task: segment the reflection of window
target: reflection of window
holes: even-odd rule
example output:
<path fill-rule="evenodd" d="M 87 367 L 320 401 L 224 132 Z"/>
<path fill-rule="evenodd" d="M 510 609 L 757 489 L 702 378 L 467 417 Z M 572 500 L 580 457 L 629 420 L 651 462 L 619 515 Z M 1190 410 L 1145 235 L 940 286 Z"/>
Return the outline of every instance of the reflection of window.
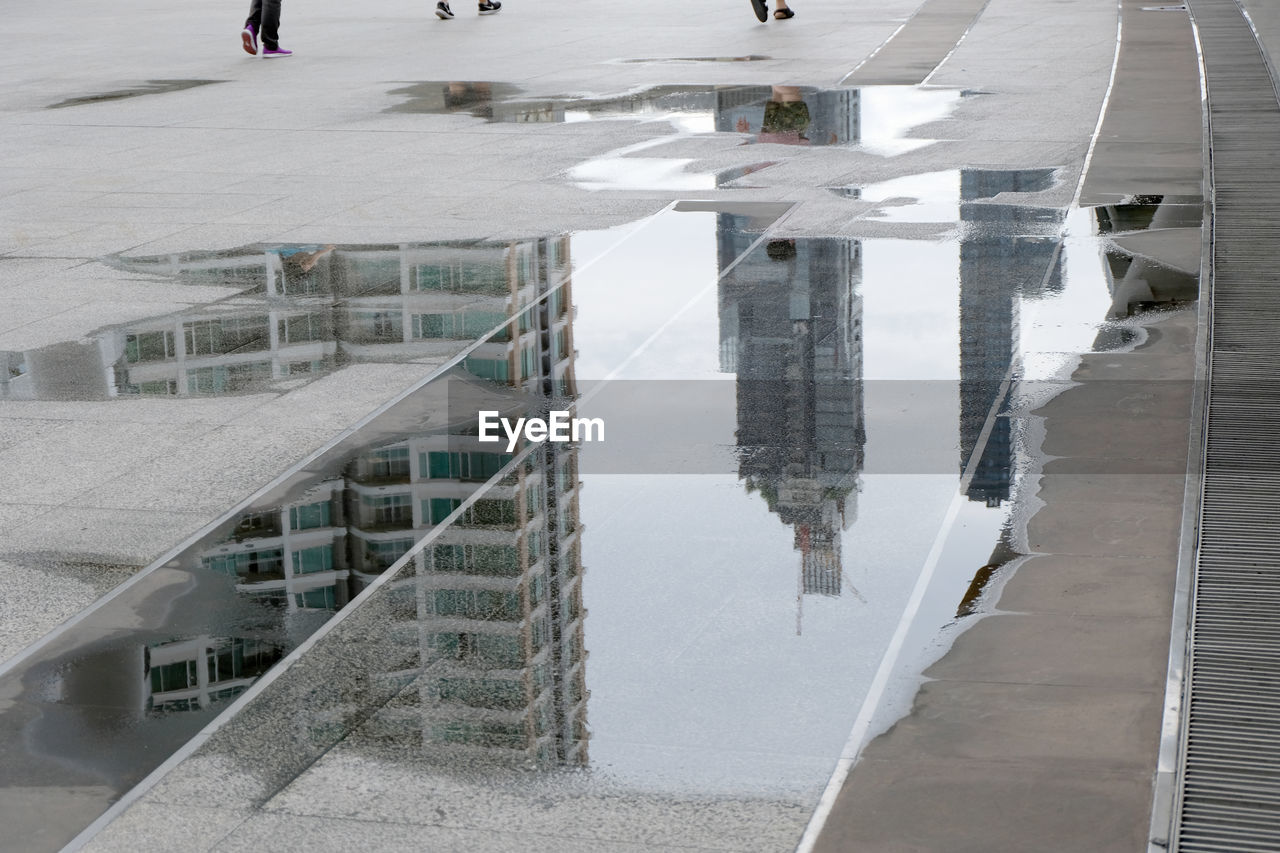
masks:
<path fill-rule="evenodd" d="M 189 393 L 223 393 L 244 390 L 268 382 L 271 378 L 271 365 L 269 361 L 244 364 L 191 368 L 186 371 L 188 389 Z"/>
<path fill-rule="evenodd" d="M 316 314 L 306 314 L 304 315 L 287 317 L 279 323 L 280 336 L 282 343 L 290 343 L 320 341 L 327 339 L 327 330 L 323 316 Z"/>
<path fill-rule="evenodd" d="M 376 291 L 387 292 L 400 292 L 401 268 L 399 257 L 382 257 L 372 256 L 362 252 L 354 252 L 345 256 L 352 268 L 352 288 L 358 292 L 365 293 Z"/>
<path fill-rule="evenodd" d="M 399 312 L 383 311 L 372 312 L 366 311 L 354 313 L 354 319 L 359 330 L 374 337 L 401 338 L 401 328 L 402 316 Z"/>
<path fill-rule="evenodd" d="M 530 347 L 526 347 L 521 349 L 521 379 L 527 379 L 537 374 L 537 353 Z"/>
<path fill-rule="evenodd" d="M 553 319 L 562 316 L 565 312 L 566 304 L 564 298 L 564 292 L 563 288 L 558 288 L 549 294 L 547 298 L 548 314 Z"/>
<path fill-rule="evenodd" d="M 401 446 L 375 450 L 368 455 L 369 475 L 375 478 L 395 478 L 408 476 L 410 472 L 409 463 L 409 451 L 407 447 Z"/>
<path fill-rule="evenodd" d="M 328 500 L 300 507 L 290 507 L 290 526 L 292 530 L 303 530 L 330 526 L 331 520 L 331 506 Z"/>
<path fill-rule="evenodd" d="M 424 515 L 431 524 L 440 524 L 460 505 L 461 501 L 457 499 L 445 498 L 434 498 L 424 501 L 425 509 Z"/>
<path fill-rule="evenodd" d="M 480 378 L 504 382 L 509 381 L 509 365 L 506 358 L 485 358 L 467 357 L 464 362 L 464 367 L 467 371 Z"/>
<path fill-rule="evenodd" d="M 151 689 L 153 693 L 158 693 L 190 688 L 196 686 L 198 682 L 196 666 L 196 660 L 187 660 L 152 667 L 150 673 Z"/>
<path fill-rule="evenodd" d="M 523 707 L 527 702 L 521 681 L 457 677 L 446 677 L 437 680 L 441 700 L 477 707 L 510 710 L 514 710 Z"/>
<path fill-rule="evenodd" d="M 514 546 L 504 545 L 436 545 L 433 549 L 430 565 L 434 571 L 454 573 L 463 573 L 487 576 L 516 577 L 521 574 L 518 552 Z"/>
<path fill-rule="evenodd" d="M 480 526 L 507 526 L 515 524 L 516 520 L 515 500 L 495 499 L 479 499 L 468 510 L 464 520 L 464 524 L 472 524 Z"/>
<path fill-rule="evenodd" d="M 456 452 L 432 451 L 420 455 L 420 465 L 430 479 L 450 479 L 472 481 L 486 481 L 500 471 L 512 458 L 512 454 L 479 452 Z"/>
<path fill-rule="evenodd" d="M 481 633 L 450 633 L 436 634 L 433 639 L 435 649 L 443 657 L 499 669 L 516 669 L 524 666 L 524 657 L 521 643 L 518 637 L 485 634 Z"/>
<path fill-rule="evenodd" d="M 517 285 L 523 286 L 536 280 L 537 265 L 536 246 L 531 244 L 523 244 L 517 247 L 515 261 Z"/>
<path fill-rule="evenodd" d="M 430 730 L 430 738 L 436 742 L 479 745 L 498 748 L 519 749 L 526 745 L 522 724 L 483 720 L 453 720 L 434 724 Z"/>
<path fill-rule="evenodd" d="M 221 555 L 202 557 L 202 565 L 210 570 L 232 575 L 271 574 L 283 575 L 283 551 L 279 548 L 275 548 Z"/>
<path fill-rule="evenodd" d="M 254 640 L 240 639 L 218 641 L 218 645 L 207 650 L 207 662 L 210 683 L 215 684 L 229 680 L 259 676 L 282 656 L 280 651 L 273 645 Z"/>
<path fill-rule="evenodd" d="M 295 603 L 299 608 L 332 610 L 336 609 L 335 587 L 330 586 L 294 594 Z"/>
<path fill-rule="evenodd" d="M 506 321 L 506 314 L 498 311 L 468 311 L 460 313 L 432 314 L 415 314 L 412 318 L 413 338 L 418 339 L 430 339 L 453 338 L 471 339 L 478 338 Z"/>
<path fill-rule="evenodd" d="M 495 621 L 517 621 L 522 617 L 519 597 L 516 593 L 485 590 L 447 590 L 436 590 L 434 594 L 435 612 L 441 616 L 453 616 L 472 619 Z"/>
<path fill-rule="evenodd" d="M 138 394 L 152 396 L 173 396 L 177 394 L 177 383 L 173 380 L 157 380 L 153 381 L 146 381 L 138 383 L 135 387 Z"/>
<path fill-rule="evenodd" d="M 412 509 L 411 496 L 406 494 L 392 495 L 365 496 L 362 501 L 372 514 L 371 521 L 375 524 L 412 524 Z"/>
<path fill-rule="evenodd" d="M 333 570 L 333 550 L 332 545 L 326 545 L 300 549 L 292 554 L 292 559 L 294 574 L 309 574 Z"/>
<path fill-rule="evenodd" d="M 242 516 L 237 524 L 236 533 L 242 535 L 248 535 L 261 534 L 275 529 L 276 516 L 274 512 L 259 512 L 257 513 L 248 513 Z"/>
<path fill-rule="evenodd" d="M 506 292 L 509 288 L 505 271 L 501 265 L 453 262 L 419 264 L 414 269 L 412 279 L 414 289 L 422 291 L 437 291 L 496 294 Z"/>
<path fill-rule="evenodd" d="M 414 543 L 414 539 L 399 539 L 390 541 L 365 541 L 365 554 L 367 562 L 379 569 L 388 568 L 408 551 Z"/>
<path fill-rule="evenodd" d="M 266 317 L 226 317 L 212 320 L 192 321 L 183 325 L 187 354 L 192 355 L 212 355 L 254 349 L 266 349 L 269 340 Z"/>
<path fill-rule="evenodd" d="M 157 331 L 125 335 L 125 358 L 128 363 L 138 363 L 142 362 L 163 360 L 175 357 L 174 335 L 170 332 Z"/>
<path fill-rule="evenodd" d="M 514 500 L 492 499 L 482 499 L 469 506 L 457 522 L 461 526 L 499 527 L 512 528 L 516 522 L 516 506 Z M 423 502 L 423 516 L 432 524 L 439 524 L 460 505 L 461 499 L 445 498 L 433 498 Z"/>

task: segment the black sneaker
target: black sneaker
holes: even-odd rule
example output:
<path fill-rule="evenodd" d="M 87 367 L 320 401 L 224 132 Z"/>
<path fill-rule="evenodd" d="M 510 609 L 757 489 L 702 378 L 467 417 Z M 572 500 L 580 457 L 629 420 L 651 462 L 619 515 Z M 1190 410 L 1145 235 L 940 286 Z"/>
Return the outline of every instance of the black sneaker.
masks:
<path fill-rule="evenodd" d="M 497 13 L 501 8 L 502 3 L 497 0 L 483 0 L 479 3 L 478 12 L 481 15 L 485 15 Z"/>
<path fill-rule="evenodd" d="M 444 20 L 451 19 L 455 17 L 450 8 L 446 0 L 439 0 L 436 5 L 435 13 L 440 19 Z"/>
<path fill-rule="evenodd" d="M 767 22 L 768 18 L 768 9 L 765 0 L 751 0 L 751 4 L 756 16 L 760 22 Z"/>

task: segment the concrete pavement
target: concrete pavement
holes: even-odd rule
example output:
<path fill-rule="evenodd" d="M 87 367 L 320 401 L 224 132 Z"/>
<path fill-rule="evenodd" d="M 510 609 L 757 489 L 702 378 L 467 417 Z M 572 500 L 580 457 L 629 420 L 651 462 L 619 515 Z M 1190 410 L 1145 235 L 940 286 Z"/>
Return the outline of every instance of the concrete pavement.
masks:
<path fill-rule="evenodd" d="M 780 236 L 933 236 L 940 227 L 926 223 L 889 226 L 827 190 L 951 168 L 1058 168 L 1060 177 L 1035 203 L 1068 206 L 1092 150 L 1082 203 L 1108 203 L 1136 193 L 1192 197 L 1198 192 L 1199 94 L 1185 13 L 1098 2 L 803 3 L 794 20 L 757 25 L 745 4 L 662 10 L 612 1 L 573 9 L 513 0 L 500 16 L 437 22 L 423 3 L 388 3 L 373 14 L 332 3 L 285 9 L 283 36 L 297 56 L 267 63 L 238 53 L 238 16 L 214 4 L 129 10 L 87 4 L 15 13 L 0 61 L 11 84 L 0 98 L 6 143 L 0 239 L 0 350 L 17 354 L 88 336 L 100 329 L 232 295 L 102 268 L 96 257 L 215 250 L 255 243 L 357 243 L 519 237 L 618 225 L 655 212 L 689 193 L 658 184 L 583 190 L 570 177 L 579 165 L 646 143 L 709 174 L 772 159 L 746 186 L 699 190 L 698 198 L 794 202 Z M 1185 379 L 1194 374 L 1194 316 L 1187 312 L 1157 321 L 1146 346 L 1131 354 L 1091 356 L 1076 375 L 1082 387 L 1033 415 L 1047 421 L 1040 497 L 1048 506 L 1027 523 L 1028 559 L 1004 587 L 999 616 L 984 620 L 935 666 L 911 716 L 871 747 L 832 811 L 819 850 L 1131 849 L 1144 841 L 1161 704 L 1184 450 L 1177 442 L 1190 401 L 1176 395 L 1132 403 L 1091 397 L 1089 380 Z M 352 365 L 306 386 L 243 397 L 113 401 L 8 400 L 0 403 L 0 459 L 6 472 L 2 657 L 11 656 L 282 471 L 439 365 L 432 361 Z M 906 133 L 936 143 L 890 157 L 864 149 L 747 145 L 737 133 L 684 133 L 631 121 L 520 125 L 396 110 L 415 80 L 488 80 L 514 83 L 532 96 L 621 93 L 659 84 L 834 85 L 849 75 L 855 84 L 920 83 L 972 92 L 954 111 Z M 221 755 L 197 755 L 101 834 L 92 849 L 164 849 L 172 832 L 203 849 L 417 846 L 429 831 L 443 848 L 528 849 L 528 835 L 442 830 L 413 800 L 371 808 L 359 803 L 364 785 L 392 798 L 383 775 L 402 771 L 337 754 L 274 796 L 233 790 L 237 777 Z M 768 845 L 724 834 L 737 815 L 635 803 L 639 819 L 674 831 L 608 837 L 614 849 L 783 849 L 809 818 L 804 809 L 779 808 Z M 566 815 L 556 849 L 604 849 L 574 834 L 618 803 L 607 798 Z M 1138 416 L 1145 427 L 1097 452 L 1096 425 Z M 1160 424 L 1160 470 L 1120 476 L 1129 459 L 1148 458 L 1149 424 Z M 1127 24 L 1107 120 L 1091 148 L 1110 79 L 1118 14 Z M 1174 244 L 1183 253 L 1199 234 L 1187 227 Z M 185 88 L 144 85 L 167 80 L 211 81 Z M 321 792 L 344 789 L 323 809 Z"/>

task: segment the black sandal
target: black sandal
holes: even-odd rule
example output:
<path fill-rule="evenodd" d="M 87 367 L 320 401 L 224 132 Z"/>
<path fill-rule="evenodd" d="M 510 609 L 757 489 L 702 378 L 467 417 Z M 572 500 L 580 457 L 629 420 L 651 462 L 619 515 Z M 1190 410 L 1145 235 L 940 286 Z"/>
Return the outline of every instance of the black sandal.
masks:
<path fill-rule="evenodd" d="M 790 8 L 779 8 L 774 10 L 774 18 L 779 20 L 792 18 L 795 14 Z"/>

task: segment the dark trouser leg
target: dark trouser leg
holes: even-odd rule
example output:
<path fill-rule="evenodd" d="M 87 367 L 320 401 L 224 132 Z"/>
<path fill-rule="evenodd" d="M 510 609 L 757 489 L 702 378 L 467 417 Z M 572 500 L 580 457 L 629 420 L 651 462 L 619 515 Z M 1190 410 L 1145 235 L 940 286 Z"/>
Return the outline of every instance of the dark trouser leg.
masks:
<path fill-rule="evenodd" d="M 281 6 L 281 0 L 252 0 L 249 15 L 246 21 L 246 26 L 253 23 L 265 49 L 278 47 L 278 34 Z"/>
<path fill-rule="evenodd" d="M 281 9 L 281 0 L 254 0 L 255 5 L 259 5 L 261 10 L 260 31 L 260 36 L 264 48 L 273 49 L 279 47 L 279 28 Z"/>

